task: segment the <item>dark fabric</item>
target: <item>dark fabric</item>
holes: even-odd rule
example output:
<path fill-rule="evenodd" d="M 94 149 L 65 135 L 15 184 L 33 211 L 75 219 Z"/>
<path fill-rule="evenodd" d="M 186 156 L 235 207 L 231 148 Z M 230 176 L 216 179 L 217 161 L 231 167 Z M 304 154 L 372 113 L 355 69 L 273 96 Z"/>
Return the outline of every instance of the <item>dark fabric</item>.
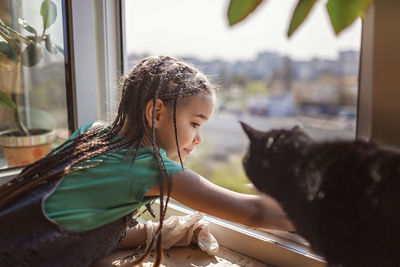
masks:
<path fill-rule="evenodd" d="M 48 219 L 44 214 L 43 209 L 43 198 L 51 193 L 62 179 L 61 178 L 56 181 L 42 184 L 37 187 L 31 192 L 0 212 L 0 266 L 88 266 L 100 258 L 116 249 L 120 239 L 124 233 L 128 221 L 129 215 L 96 229 L 81 232 L 66 230 Z"/>

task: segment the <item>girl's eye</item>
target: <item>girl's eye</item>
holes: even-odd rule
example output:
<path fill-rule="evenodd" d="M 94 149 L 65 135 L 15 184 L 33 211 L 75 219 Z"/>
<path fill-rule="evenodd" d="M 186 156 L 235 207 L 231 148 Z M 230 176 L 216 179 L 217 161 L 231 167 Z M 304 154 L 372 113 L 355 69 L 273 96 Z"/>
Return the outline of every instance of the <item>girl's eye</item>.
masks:
<path fill-rule="evenodd" d="M 195 122 L 193 122 L 191 123 L 194 128 L 196 128 L 200 126 L 201 125 Z"/>

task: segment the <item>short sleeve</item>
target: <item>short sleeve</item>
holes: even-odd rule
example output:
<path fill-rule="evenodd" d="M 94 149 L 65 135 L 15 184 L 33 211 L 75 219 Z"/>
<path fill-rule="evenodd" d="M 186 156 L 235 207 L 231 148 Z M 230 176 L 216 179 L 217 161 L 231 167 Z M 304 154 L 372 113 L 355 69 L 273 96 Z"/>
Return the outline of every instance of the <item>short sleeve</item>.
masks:
<path fill-rule="evenodd" d="M 53 154 L 57 153 L 63 148 L 67 145 L 72 143 L 72 141 L 71 140 L 79 136 L 87 131 L 93 124 L 93 122 L 91 122 L 89 123 L 83 124 L 83 125 L 69 136 L 62 144 L 55 148 L 53 152 L 51 153 Z"/>
<path fill-rule="evenodd" d="M 84 124 L 81 127 L 74 132 L 72 134 L 67 140 L 70 140 L 79 136 L 87 131 L 94 123 L 92 122 Z"/>

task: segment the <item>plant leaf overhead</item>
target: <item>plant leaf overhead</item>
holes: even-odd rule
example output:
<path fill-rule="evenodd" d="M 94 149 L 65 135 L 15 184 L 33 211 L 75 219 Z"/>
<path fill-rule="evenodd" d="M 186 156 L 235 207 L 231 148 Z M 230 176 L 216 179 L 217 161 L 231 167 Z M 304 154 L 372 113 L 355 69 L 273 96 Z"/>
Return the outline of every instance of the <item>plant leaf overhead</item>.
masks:
<path fill-rule="evenodd" d="M 336 34 L 338 34 L 344 29 L 351 25 L 357 18 L 364 16 L 366 10 L 373 1 L 374 0 L 328 0 L 327 9 L 331 24 Z M 231 26 L 243 20 L 259 6 L 264 0 L 231 0 L 228 9 L 228 21 L 230 26 Z M 287 34 L 289 38 L 294 33 L 307 17 L 317 0 L 298 0 L 297 5 L 292 16 Z M 392 0 L 396 2 L 400 0 Z"/>
<path fill-rule="evenodd" d="M 349 26 L 358 18 L 364 16 L 365 12 L 372 0 L 329 0 L 327 4 L 327 8 L 331 23 L 336 34 L 338 34 L 344 29 Z"/>
<path fill-rule="evenodd" d="M 317 0 L 299 0 L 291 18 L 291 19 L 289 27 L 287 34 L 289 38 L 303 22 L 308 15 Z"/>
<path fill-rule="evenodd" d="M 228 11 L 228 15 L 229 25 L 233 25 L 243 20 L 244 19 L 258 7 L 263 1 L 264 0 L 231 0 L 229 6 Z"/>
<path fill-rule="evenodd" d="M 53 1 L 49 0 L 44 0 L 41 5 L 40 12 L 41 15 L 43 19 L 43 25 L 45 31 L 48 27 L 49 27 L 55 22 L 57 15 L 57 8 Z"/>

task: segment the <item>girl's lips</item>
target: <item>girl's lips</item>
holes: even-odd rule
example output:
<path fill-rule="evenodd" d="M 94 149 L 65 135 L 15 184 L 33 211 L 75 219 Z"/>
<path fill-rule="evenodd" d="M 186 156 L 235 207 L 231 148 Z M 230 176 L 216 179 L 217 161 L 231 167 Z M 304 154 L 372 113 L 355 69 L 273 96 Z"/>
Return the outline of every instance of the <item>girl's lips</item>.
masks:
<path fill-rule="evenodd" d="M 192 150 L 184 148 L 185 149 L 183 150 L 189 154 L 193 151 Z"/>

